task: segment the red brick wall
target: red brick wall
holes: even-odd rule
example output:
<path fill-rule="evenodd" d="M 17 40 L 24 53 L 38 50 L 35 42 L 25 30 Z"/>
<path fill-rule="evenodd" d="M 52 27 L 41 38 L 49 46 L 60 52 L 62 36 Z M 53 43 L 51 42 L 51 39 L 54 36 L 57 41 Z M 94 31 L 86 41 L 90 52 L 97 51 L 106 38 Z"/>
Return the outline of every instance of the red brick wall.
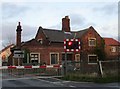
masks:
<path fill-rule="evenodd" d="M 116 59 L 120 56 L 119 47 L 120 46 L 113 46 L 116 47 L 116 52 L 111 52 L 111 48 L 112 46 L 107 45 L 105 46 L 106 58 L 108 60 L 112 60 L 110 59 L 114 60 Z"/>
<path fill-rule="evenodd" d="M 42 62 L 46 62 L 46 64 L 50 64 L 50 54 L 51 52 L 56 53 L 54 52 L 59 53 L 59 59 L 60 61 L 59 62 L 61 63 L 62 56 L 62 52 L 64 52 L 63 45 L 59 44 L 58 46 L 58 44 L 56 45 L 51 43 L 50 46 L 29 46 L 31 45 L 27 46 L 25 46 L 24 45 L 23 50 L 24 48 L 29 49 L 30 53 L 40 53 L 40 61 Z"/>
<path fill-rule="evenodd" d="M 46 37 L 42 30 L 41 26 L 38 31 L 39 31 L 35 38 L 36 40 L 41 39 L 43 40 L 43 44 L 48 45 L 49 42 L 47 38 L 46 40 Z"/>
<path fill-rule="evenodd" d="M 89 42 L 88 39 L 91 38 L 96 38 L 97 43 L 96 43 L 98 47 L 101 47 L 102 38 L 100 36 L 96 31 L 91 28 L 90 28 L 88 32 L 83 36 L 81 40 L 82 42 L 82 50 L 85 51 L 89 51 L 89 52 L 93 50 L 95 47 L 93 46 L 89 46 L 88 43 Z"/>
<path fill-rule="evenodd" d="M 27 45 L 22 47 L 24 50 L 24 48 L 29 49 L 30 52 L 40 53 L 40 57 L 41 63 L 42 61 L 48 63 L 46 64 L 50 64 L 50 52 L 55 52 L 59 53 L 59 56 L 60 64 L 62 59 L 62 54 L 64 51 L 63 47 L 63 43 L 51 43 L 48 45 L 47 46 L 48 43 L 46 43 L 46 45 L 36 45 L 33 43 L 29 44 L 31 45 L 27 44 Z M 81 52 L 84 52 L 80 54 L 83 55 L 80 57 L 84 60 L 82 61 L 88 61 L 88 54 L 93 54 L 94 47 L 89 47 L 88 44 L 88 38 L 91 37 L 96 38 L 97 42 L 97 46 L 100 47 L 101 45 L 101 43 L 102 39 L 99 35 L 93 28 L 89 28 L 88 32 L 86 32 L 86 33 L 81 39 L 81 48 L 82 46 Z M 44 41 L 47 42 L 45 39 L 45 35 L 41 32 L 42 33 L 38 35 L 37 34 L 36 39 L 43 38 L 44 38 Z M 75 59 L 75 55 L 74 57 L 75 53 L 73 56 L 73 60 Z"/>
<path fill-rule="evenodd" d="M 70 32 L 70 20 L 68 16 L 65 16 L 65 18 L 62 18 L 62 31 L 69 32 Z"/>
<path fill-rule="evenodd" d="M 102 44 L 102 39 L 100 35 L 93 29 L 95 28 L 90 27 L 92 28 L 89 28 L 88 32 L 85 33 L 81 40 L 81 59 L 87 63 L 88 65 L 87 61 L 88 63 L 88 54 L 95 54 L 94 50 L 96 47 L 97 45 L 97 47 L 101 48 Z M 96 38 L 96 46 L 90 46 L 89 47 L 89 43 L 88 39 L 91 38 Z"/>

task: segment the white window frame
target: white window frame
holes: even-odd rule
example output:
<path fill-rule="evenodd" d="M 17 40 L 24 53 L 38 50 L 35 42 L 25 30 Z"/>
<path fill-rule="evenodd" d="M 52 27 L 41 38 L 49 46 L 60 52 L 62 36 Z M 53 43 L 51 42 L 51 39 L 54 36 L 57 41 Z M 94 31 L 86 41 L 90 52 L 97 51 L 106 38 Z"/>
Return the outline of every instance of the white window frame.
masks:
<path fill-rule="evenodd" d="M 59 64 L 59 57 L 59 53 L 57 52 L 50 52 L 50 65 L 57 65 L 55 64 L 51 64 L 51 55 L 53 54 L 57 54 L 58 56 L 57 62 L 58 62 L 57 64 Z"/>
<path fill-rule="evenodd" d="M 92 38 L 88 38 L 88 45 L 91 46 L 96 46 L 96 38 Z M 91 39 L 94 40 L 95 40 L 95 45 L 91 45 L 90 42 Z"/>
<path fill-rule="evenodd" d="M 43 39 L 42 38 L 40 39 L 36 40 L 41 44 L 43 44 Z"/>
<path fill-rule="evenodd" d="M 111 46 L 111 52 L 113 52 L 113 53 L 117 51 L 117 48 L 115 46 Z"/>
<path fill-rule="evenodd" d="M 80 57 L 80 54 L 75 54 L 75 61 L 79 61 L 77 60 L 77 56 L 79 55 L 79 57 Z M 80 59 L 80 58 L 79 58 Z M 80 61 L 80 60 L 79 60 Z"/>
<path fill-rule="evenodd" d="M 30 54 L 30 63 L 31 61 L 31 55 L 34 54 L 38 54 L 38 63 L 40 63 L 40 53 L 36 53 L 32 52 Z"/>
<path fill-rule="evenodd" d="M 88 64 L 97 64 L 98 58 L 98 56 L 97 58 L 96 63 L 90 63 L 89 58 L 89 56 L 97 56 L 96 54 L 89 54 L 88 57 Z"/>

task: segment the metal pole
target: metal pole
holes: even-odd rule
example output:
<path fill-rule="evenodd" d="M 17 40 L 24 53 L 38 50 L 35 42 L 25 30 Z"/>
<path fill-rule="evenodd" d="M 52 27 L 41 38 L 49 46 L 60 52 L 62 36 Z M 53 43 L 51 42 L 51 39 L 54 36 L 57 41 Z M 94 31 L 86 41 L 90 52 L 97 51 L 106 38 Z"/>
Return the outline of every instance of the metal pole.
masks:
<path fill-rule="evenodd" d="M 18 66 L 20 66 L 20 55 L 18 55 Z"/>
<path fill-rule="evenodd" d="M 13 59 L 13 67 L 14 65 L 14 57 Z"/>
<path fill-rule="evenodd" d="M 65 76 L 67 73 L 67 52 L 65 52 L 65 72 L 64 70 L 65 74 L 64 72 Z"/>
<path fill-rule="evenodd" d="M 18 59 L 18 67 L 19 65 L 19 57 Z"/>

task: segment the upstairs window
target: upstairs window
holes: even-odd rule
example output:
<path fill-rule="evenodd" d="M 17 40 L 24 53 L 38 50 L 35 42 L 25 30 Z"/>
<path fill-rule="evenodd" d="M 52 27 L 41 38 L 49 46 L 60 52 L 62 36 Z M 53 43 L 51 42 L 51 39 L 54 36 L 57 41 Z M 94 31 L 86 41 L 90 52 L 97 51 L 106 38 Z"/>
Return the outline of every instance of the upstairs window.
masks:
<path fill-rule="evenodd" d="M 116 52 L 116 47 L 114 46 L 111 47 L 111 52 Z"/>
<path fill-rule="evenodd" d="M 38 42 L 41 44 L 43 44 L 43 39 L 38 39 Z"/>
<path fill-rule="evenodd" d="M 89 43 L 88 41 L 89 45 L 90 46 L 96 46 L 96 38 L 89 38 Z"/>

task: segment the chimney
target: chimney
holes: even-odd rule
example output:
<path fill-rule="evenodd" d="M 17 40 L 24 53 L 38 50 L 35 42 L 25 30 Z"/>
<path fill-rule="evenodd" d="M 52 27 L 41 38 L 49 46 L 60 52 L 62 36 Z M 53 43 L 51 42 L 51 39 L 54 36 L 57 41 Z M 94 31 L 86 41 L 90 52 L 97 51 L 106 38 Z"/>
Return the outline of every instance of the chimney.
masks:
<path fill-rule="evenodd" d="M 21 30 L 22 32 L 21 26 L 19 21 L 16 31 L 17 32 L 16 37 L 16 44 L 17 48 L 21 48 Z"/>
<path fill-rule="evenodd" d="M 70 32 L 70 21 L 69 16 L 65 16 L 65 18 L 62 18 L 62 31 L 69 32 Z"/>

